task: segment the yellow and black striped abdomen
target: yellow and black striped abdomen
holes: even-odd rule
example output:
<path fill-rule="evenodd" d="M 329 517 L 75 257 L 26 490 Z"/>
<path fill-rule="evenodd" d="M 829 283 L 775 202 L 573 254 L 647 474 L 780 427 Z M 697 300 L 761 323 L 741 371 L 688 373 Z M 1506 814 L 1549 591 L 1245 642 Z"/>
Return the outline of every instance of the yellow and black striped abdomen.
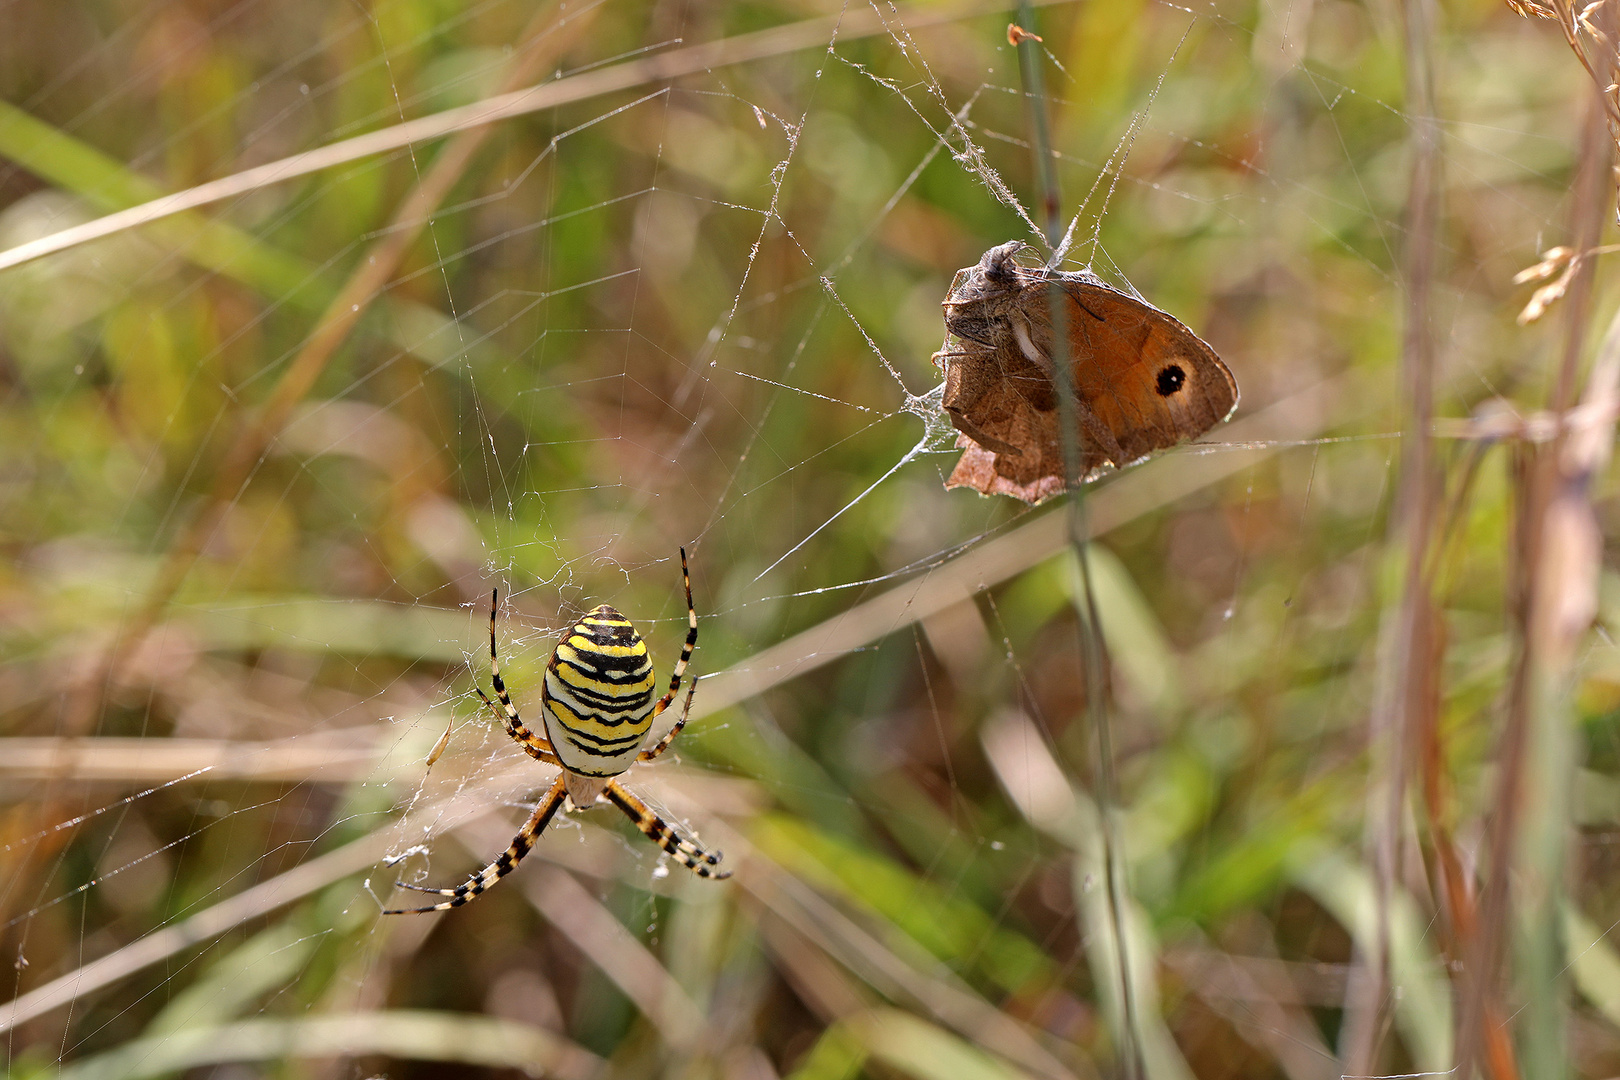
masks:
<path fill-rule="evenodd" d="M 589 776 L 608 777 L 624 772 L 635 760 L 651 723 L 656 679 L 646 646 L 627 619 L 611 606 L 603 605 L 579 620 L 559 642 L 548 665 L 542 692 L 544 722 L 550 743 L 566 769 Z"/>

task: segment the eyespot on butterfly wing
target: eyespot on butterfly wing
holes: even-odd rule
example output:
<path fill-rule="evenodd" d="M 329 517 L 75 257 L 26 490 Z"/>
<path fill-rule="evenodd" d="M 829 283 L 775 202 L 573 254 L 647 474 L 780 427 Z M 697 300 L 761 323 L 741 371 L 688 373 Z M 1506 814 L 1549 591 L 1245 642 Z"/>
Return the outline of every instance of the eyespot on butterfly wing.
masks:
<path fill-rule="evenodd" d="M 959 271 L 943 304 L 948 338 L 933 360 L 945 371 L 943 406 L 958 432 L 957 445 L 964 451 L 946 484 L 1037 503 L 1064 491 L 1064 467 L 1053 354 L 1053 330 L 1048 285 L 1056 282 L 1062 292 L 1068 358 L 1075 382 L 1081 483 L 1110 468 L 1120 468 L 1202 434 L 1234 413 L 1240 396 L 1235 378 L 1213 349 L 1168 313 L 1110 286 L 1091 274 L 1025 267 L 1014 260 L 1025 244 L 1017 240 L 988 250 L 978 264 Z"/>

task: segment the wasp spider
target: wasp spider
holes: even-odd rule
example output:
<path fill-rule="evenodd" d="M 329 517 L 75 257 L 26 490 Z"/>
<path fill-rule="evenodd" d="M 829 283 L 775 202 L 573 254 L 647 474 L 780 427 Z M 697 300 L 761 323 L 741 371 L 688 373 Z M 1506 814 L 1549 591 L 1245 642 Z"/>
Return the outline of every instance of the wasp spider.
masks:
<path fill-rule="evenodd" d="M 455 888 L 430 888 L 398 882 L 399 887 L 450 898 L 440 903 L 416 908 L 385 910 L 384 914 L 424 913 L 466 905 L 515 869 L 568 798 L 577 809 L 595 805 L 603 796 L 627 815 L 641 832 L 700 877 L 722 879 L 731 873 L 714 869 L 721 859 L 684 838 L 614 779 L 637 761 L 653 761 L 668 748 L 687 722 L 697 679 L 690 683 L 680 717 L 668 733 L 651 748 L 641 749 L 652 722 L 674 701 L 695 647 L 698 628 L 685 551 L 680 550 L 688 613 L 688 632 L 666 693 L 654 702 L 655 676 L 645 643 L 625 617 L 610 605 L 598 606 L 567 631 L 552 653 L 542 686 L 541 709 L 546 735 L 537 735 L 524 724 L 502 681 L 496 648 L 495 625 L 498 591 L 492 597 L 490 624 L 491 678 L 501 709 L 478 688 L 480 698 L 503 719 L 508 734 L 538 761 L 561 766 L 561 772 L 503 854 Z"/>

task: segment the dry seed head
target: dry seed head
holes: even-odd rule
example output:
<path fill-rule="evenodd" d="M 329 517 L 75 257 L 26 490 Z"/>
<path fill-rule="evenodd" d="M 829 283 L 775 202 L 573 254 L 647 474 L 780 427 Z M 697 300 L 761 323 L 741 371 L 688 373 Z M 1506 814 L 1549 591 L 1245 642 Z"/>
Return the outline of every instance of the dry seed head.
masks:
<path fill-rule="evenodd" d="M 431 768 L 447 748 L 453 728 L 453 722 L 439 738 L 427 756 L 425 763 L 425 768 Z"/>
<path fill-rule="evenodd" d="M 1511 10 L 1524 17 L 1554 19 L 1558 18 L 1558 13 L 1552 8 L 1539 0 L 1506 0 L 1507 4 Z"/>
<path fill-rule="evenodd" d="M 1522 326 L 1535 321 L 1542 317 L 1551 305 L 1565 295 L 1579 261 L 1572 259 L 1557 279 L 1538 288 L 1517 318 L 1518 324 Z"/>
<path fill-rule="evenodd" d="M 1546 279 L 1565 268 L 1572 259 L 1574 254 L 1573 248 L 1566 246 L 1557 246 L 1543 251 L 1541 261 L 1519 272 L 1512 280 L 1513 284 L 1518 285 Z"/>

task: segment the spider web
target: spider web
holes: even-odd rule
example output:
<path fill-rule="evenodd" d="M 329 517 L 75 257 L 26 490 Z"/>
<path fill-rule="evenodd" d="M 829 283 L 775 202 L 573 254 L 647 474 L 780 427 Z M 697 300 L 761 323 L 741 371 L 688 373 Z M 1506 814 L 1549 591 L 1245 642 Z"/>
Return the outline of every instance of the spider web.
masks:
<path fill-rule="evenodd" d="M 723 1076 L 837 1075 L 838 1054 L 901 1071 L 974 1053 L 1033 1075 L 1085 1075 L 1128 1008 L 1108 986 L 1093 797 L 1063 517 L 942 487 L 958 451 L 939 406 L 940 302 L 955 271 L 1005 239 L 1038 240 L 1028 114 L 1004 12 L 956 7 L 710 10 L 696 4 L 544 9 L 530 28 L 559 44 L 532 82 L 563 89 L 552 105 L 513 102 L 445 193 L 414 220 L 394 216 L 431 179 L 443 142 L 411 139 L 0 271 L 10 531 L 5 790 L 0 926 L 15 970 L 7 1047 L 15 1074 L 150 1075 L 335 1059 L 388 1075 L 541 1062 L 560 1075 L 648 1074 L 700 1055 Z M 1174 926 L 1226 927 L 1232 952 L 1343 966 L 1352 918 L 1316 881 L 1360 842 L 1360 797 L 1289 834 L 1290 791 L 1358 753 L 1394 429 L 1407 134 L 1393 21 L 1339 0 L 1235 3 L 1043 6 L 1039 11 L 1070 260 L 1176 314 L 1218 347 L 1244 388 L 1239 419 L 1201 442 L 1109 479 L 1089 496 L 1099 607 L 1114 660 L 1112 710 L 1137 932 L 1195 989 L 1134 1023 L 1154 1075 L 1202 1075 L 1210 1038 L 1237 1045 L 1231 1072 L 1269 1076 L 1279 1039 L 1304 1042 L 1298 1077 L 1327 1061 L 1332 1032 L 1193 975 L 1215 950 Z M 13 248 L 170 193 L 500 96 L 533 11 L 507 2 L 298 9 L 246 2 L 212 9 L 80 7 L 56 25 L 44 5 L 12 4 L 0 245 Z M 558 817 L 519 872 L 449 918 L 380 919 L 393 879 L 449 887 L 497 853 L 553 773 L 522 755 L 482 705 L 491 589 L 505 681 L 533 727 L 544 663 L 559 631 L 599 602 L 633 618 L 665 679 L 685 626 L 677 547 L 687 546 L 701 626 L 695 720 L 668 757 L 623 782 L 739 871 L 734 887 L 693 881 L 608 810 Z M 1458 416 L 1529 377 L 1505 282 L 1567 228 L 1561 201 L 1581 82 L 1558 41 L 1494 8 L 1455 44 L 1443 144 L 1459 229 L 1445 243 L 1442 410 Z M 313 328 L 353 276 L 413 228 L 403 256 L 222 493 L 214 486 L 306 363 Z M 1399 1022 L 1405 1062 L 1445 1069 L 1446 1025 L 1420 977 Z M 140 617 L 172 563 L 182 572 L 149 626 Z M 1315 858 L 1307 868 L 1259 853 L 1266 839 Z"/>

